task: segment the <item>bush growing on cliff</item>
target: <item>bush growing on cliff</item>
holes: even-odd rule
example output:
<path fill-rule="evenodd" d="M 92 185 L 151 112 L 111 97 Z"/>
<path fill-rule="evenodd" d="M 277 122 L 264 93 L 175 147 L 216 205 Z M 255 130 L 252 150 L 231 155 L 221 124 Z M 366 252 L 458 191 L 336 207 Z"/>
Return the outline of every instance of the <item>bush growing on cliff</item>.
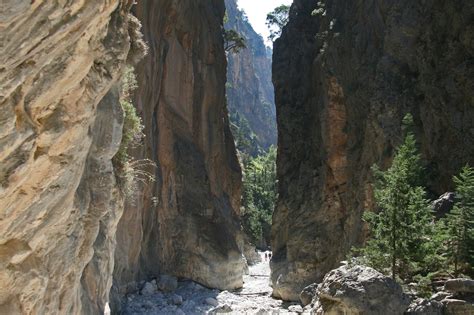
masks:
<path fill-rule="evenodd" d="M 289 19 L 289 14 L 290 6 L 286 5 L 281 5 L 276 7 L 273 11 L 267 14 L 266 20 L 266 24 L 269 29 L 270 33 L 268 39 L 273 41 L 281 36 L 282 30 L 284 26 L 288 23 Z"/>
<path fill-rule="evenodd" d="M 246 45 L 246 41 L 244 37 L 236 31 L 232 29 L 226 30 L 224 28 L 223 32 L 224 42 L 224 47 L 225 51 L 230 52 L 236 53 L 240 52 L 240 50 L 247 48 Z"/>
<path fill-rule="evenodd" d="M 113 163 L 115 167 L 122 189 L 126 195 L 130 196 L 135 192 L 137 182 L 154 180 L 153 174 L 146 170 L 156 166 L 151 160 L 133 160 L 129 155 L 128 150 L 139 145 L 143 137 L 143 125 L 141 119 L 138 115 L 132 101 L 131 94 L 133 90 L 137 88 L 137 82 L 133 67 L 127 67 L 121 79 L 120 103 L 123 111 L 124 119 L 122 134 L 122 138 L 119 149 L 113 159 Z"/>

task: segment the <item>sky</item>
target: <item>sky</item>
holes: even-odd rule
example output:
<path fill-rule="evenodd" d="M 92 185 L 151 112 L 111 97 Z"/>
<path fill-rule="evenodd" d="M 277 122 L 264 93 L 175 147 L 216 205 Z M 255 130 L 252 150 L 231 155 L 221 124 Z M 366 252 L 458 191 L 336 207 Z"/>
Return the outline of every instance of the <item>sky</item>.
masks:
<path fill-rule="evenodd" d="M 250 22 L 257 33 L 261 34 L 266 42 L 267 46 L 271 44 L 267 39 L 269 32 L 267 27 L 265 23 L 267 13 L 271 12 L 274 8 L 282 4 L 290 5 L 293 0 L 238 0 L 238 6 L 245 11 L 248 17 Z"/>

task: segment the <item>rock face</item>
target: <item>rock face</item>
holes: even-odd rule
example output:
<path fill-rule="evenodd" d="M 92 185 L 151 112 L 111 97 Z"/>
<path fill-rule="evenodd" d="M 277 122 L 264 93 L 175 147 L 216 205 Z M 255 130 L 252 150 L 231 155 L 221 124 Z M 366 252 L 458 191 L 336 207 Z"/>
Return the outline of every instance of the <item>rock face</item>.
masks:
<path fill-rule="evenodd" d="M 122 210 L 122 199 L 117 187 L 111 159 L 120 146 L 123 120 L 116 83 L 123 70 L 130 47 L 128 1 L 71 1 L 67 2 L 6 0 L 0 6 L 0 173 L 0 314 L 98 314 L 103 312 L 112 283 L 113 253 L 115 246 L 115 229 Z"/>
<path fill-rule="evenodd" d="M 242 237 L 239 218 L 241 177 L 233 139 L 229 129 L 225 101 L 225 87 L 226 65 L 222 34 L 222 23 L 224 12 L 224 2 L 220 0 L 205 1 L 171 0 L 150 1 L 139 1 L 135 9 L 136 15 L 142 23 L 144 36 L 150 47 L 149 54 L 136 68 L 138 86 L 134 103 L 142 117 L 145 128 L 144 148 L 134 153 L 136 159 L 151 159 L 158 166 L 147 170 L 156 176 L 156 182 L 140 187 L 141 195 L 127 206 L 118 227 L 115 275 L 115 293 L 122 294 L 126 292 L 127 284 L 164 273 L 191 279 L 213 288 L 230 289 L 241 287 L 244 262 L 242 255 Z"/>
<path fill-rule="evenodd" d="M 359 266 L 347 267 L 349 266 L 343 266 L 328 273 L 317 287 L 313 310 L 315 314 L 334 315 L 342 314 L 349 315 L 357 315 L 361 314 L 374 315 L 382 314 L 393 315 L 403 314 L 410 304 L 409 298 L 402 292 L 402 288 L 390 278 L 369 267 Z"/>
<path fill-rule="evenodd" d="M 227 20 L 224 28 L 235 30 L 245 38 L 247 48 L 242 50 L 237 53 L 227 52 L 227 82 L 226 87 L 228 107 L 231 115 L 232 123 L 239 125 L 244 120 L 248 121 L 249 132 L 256 134 L 256 140 L 247 139 L 251 144 L 249 153 L 253 155 L 258 154 L 258 147 L 265 149 L 277 143 L 277 131 L 275 114 L 274 91 L 271 79 L 271 50 L 266 47 L 261 36 L 255 32 L 244 13 L 238 9 L 236 0 L 225 0 Z M 244 150 L 249 147 L 243 147 L 238 143 L 239 149 Z M 245 126 L 236 126 L 243 129 Z"/>
<path fill-rule="evenodd" d="M 416 134 L 431 177 L 427 182 L 431 191 L 438 195 L 452 188 L 451 177 L 466 163 L 474 164 L 474 114 L 473 97 L 474 71 L 472 53 L 474 46 L 471 18 L 474 4 L 470 1 L 447 2 L 432 0 L 422 2 L 381 0 L 377 1 L 346 1 L 338 0 L 312 1 L 294 0 L 290 14 L 290 21 L 275 44 L 273 59 L 273 80 L 276 91 L 277 116 L 279 145 L 277 169 L 279 197 L 273 219 L 272 236 L 272 278 L 275 296 L 297 301 L 299 292 L 308 284 L 321 281 L 324 274 L 336 266 L 352 245 L 360 243 L 364 237 L 361 215 L 364 210 L 372 208 L 373 204 L 370 182 L 370 167 L 375 163 L 387 168 L 393 155 L 394 149 L 401 141 L 401 119 L 408 111 L 414 115 Z"/>

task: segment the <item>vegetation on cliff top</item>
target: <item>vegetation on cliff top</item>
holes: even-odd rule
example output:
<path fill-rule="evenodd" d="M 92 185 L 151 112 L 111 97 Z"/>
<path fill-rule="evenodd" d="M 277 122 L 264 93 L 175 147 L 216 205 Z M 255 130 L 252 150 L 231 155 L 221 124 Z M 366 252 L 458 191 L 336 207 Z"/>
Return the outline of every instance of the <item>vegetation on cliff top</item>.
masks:
<path fill-rule="evenodd" d="M 273 11 L 267 14 L 266 20 L 266 24 L 270 30 L 270 34 L 268 38 L 269 40 L 273 41 L 280 37 L 282 32 L 283 27 L 288 23 L 289 19 L 289 14 L 290 6 L 286 5 L 281 5 L 276 7 Z"/>

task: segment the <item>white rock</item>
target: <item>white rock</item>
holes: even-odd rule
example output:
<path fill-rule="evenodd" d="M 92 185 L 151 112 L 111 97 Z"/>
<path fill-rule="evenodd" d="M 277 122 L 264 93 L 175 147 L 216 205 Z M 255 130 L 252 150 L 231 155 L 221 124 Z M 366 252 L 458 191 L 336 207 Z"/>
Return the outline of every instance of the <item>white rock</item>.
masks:
<path fill-rule="evenodd" d="M 303 312 L 303 308 L 299 305 L 292 305 L 288 307 L 288 310 L 291 312 L 301 313 Z"/>
<path fill-rule="evenodd" d="M 228 313 L 232 312 L 232 309 L 230 305 L 226 304 L 223 305 L 215 307 L 212 311 L 212 313 Z"/>
<path fill-rule="evenodd" d="M 216 307 L 220 304 L 219 303 L 215 298 L 209 297 L 210 298 L 206 298 L 205 303 L 206 301 L 206 304 Z"/>

